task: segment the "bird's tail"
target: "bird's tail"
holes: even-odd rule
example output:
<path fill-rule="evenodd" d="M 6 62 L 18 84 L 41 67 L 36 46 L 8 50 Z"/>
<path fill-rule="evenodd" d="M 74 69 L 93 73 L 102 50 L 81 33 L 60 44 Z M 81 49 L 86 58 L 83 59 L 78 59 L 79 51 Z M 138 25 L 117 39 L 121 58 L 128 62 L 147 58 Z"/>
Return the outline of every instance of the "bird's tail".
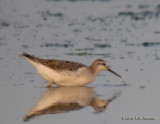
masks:
<path fill-rule="evenodd" d="M 26 54 L 28 53 L 24 53 L 20 55 L 22 56 L 22 57 L 35 67 L 37 66 L 37 63 L 42 63 L 40 62 L 45 61 L 41 59 L 32 55 Z"/>
<path fill-rule="evenodd" d="M 35 59 L 37 58 L 32 55 L 26 54 L 28 53 L 24 53 L 19 56 L 21 56 L 25 58 L 25 59 L 29 59 L 33 61 L 37 60 Z"/>

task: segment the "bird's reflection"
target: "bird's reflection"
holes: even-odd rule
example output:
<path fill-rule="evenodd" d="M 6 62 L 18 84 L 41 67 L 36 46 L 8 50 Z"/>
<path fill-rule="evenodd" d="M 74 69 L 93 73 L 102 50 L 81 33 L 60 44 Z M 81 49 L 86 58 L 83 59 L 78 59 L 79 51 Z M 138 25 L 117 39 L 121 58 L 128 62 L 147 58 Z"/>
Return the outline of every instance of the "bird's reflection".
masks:
<path fill-rule="evenodd" d="M 105 109 L 111 101 L 117 97 L 119 95 L 113 95 L 113 97 L 109 99 L 105 100 L 103 100 L 99 99 L 96 95 L 96 93 L 94 90 L 94 88 L 90 87 L 82 86 L 84 87 L 62 87 L 48 88 L 48 89 L 44 95 L 40 98 L 38 102 L 24 118 L 24 121 L 26 121 L 33 117 L 45 114 L 54 114 L 63 113 L 76 110 L 79 110 L 85 107 L 86 106 L 92 106 L 96 112 L 101 112 L 105 110 Z"/>

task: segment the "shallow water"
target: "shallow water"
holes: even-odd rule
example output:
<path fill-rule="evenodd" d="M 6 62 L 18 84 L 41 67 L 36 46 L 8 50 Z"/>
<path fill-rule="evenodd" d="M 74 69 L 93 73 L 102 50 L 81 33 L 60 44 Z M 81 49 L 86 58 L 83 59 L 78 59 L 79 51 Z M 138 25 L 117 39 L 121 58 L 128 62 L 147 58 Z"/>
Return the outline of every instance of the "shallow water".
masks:
<path fill-rule="evenodd" d="M 132 1 L 128 0 L 106 0 L 94 1 L 90 0 L 86 1 L 76 0 L 61 1 L 51 0 L 23 0 L 2 0 L 0 3 L 0 87 L 0 119 L 2 124 L 17 123 L 29 123 L 33 124 L 50 123 L 80 123 L 91 123 L 96 124 L 111 123 L 154 123 L 156 124 L 160 122 L 160 114 L 159 107 L 160 103 L 159 94 L 160 80 L 159 76 L 160 70 L 160 31 L 159 27 L 160 23 L 160 4 L 159 0 L 136 0 Z M 51 58 L 76 61 L 89 65 L 97 58 L 105 60 L 112 69 L 124 78 L 120 79 L 109 72 L 101 72 L 93 83 L 84 87 L 69 89 L 72 93 L 65 89 L 57 88 L 49 89 L 45 87 L 48 83 L 41 78 L 34 69 L 24 59 L 19 56 L 22 52 L 26 52 L 47 59 Z M 42 105 L 52 105 L 49 109 L 41 111 L 43 113 L 36 114 L 30 119 L 23 122 L 24 117 L 41 101 Z M 95 98 L 104 102 L 108 100 L 107 105 L 101 104 L 103 112 L 98 110 L 96 105 Z M 44 104 L 42 99 L 46 93 L 52 93 L 47 97 L 51 102 Z M 58 98 L 62 98 L 61 103 L 56 104 L 55 96 L 58 92 Z M 64 100 L 64 93 L 68 99 Z M 127 83 L 124 86 L 123 82 Z"/>

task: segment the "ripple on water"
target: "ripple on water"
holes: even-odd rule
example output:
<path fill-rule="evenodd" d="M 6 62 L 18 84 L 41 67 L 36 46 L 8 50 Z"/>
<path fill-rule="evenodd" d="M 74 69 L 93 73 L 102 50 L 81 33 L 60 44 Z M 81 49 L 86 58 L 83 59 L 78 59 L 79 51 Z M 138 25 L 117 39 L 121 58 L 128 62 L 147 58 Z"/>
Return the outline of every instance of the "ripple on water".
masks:
<path fill-rule="evenodd" d="M 125 17 L 129 17 L 133 20 L 137 21 L 142 20 L 155 18 L 159 18 L 160 16 L 160 5 L 156 5 L 158 6 L 154 9 L 156 10 L 151 11 L 149 10 L 145 10 L 138 12 L 127 11 L 119 12 L 118 16 Z M 139 5 L 139 7 L 138 5 L 139 9 L 144 9 L 145 8 L 146 9 L 150 7 L 147 5 Z"/>
<path fill-rule="evenodd" d="M 94 44 L 94 47 L 97 48 L 111 48 L 112 46 L 111 45 L 107 43 L 103 44 L 99 44 L 98 43 Z"/>
<path fill-rule="evenodd" d="M 138 87 L 141 89 L 145 89 L 147 87 L 143 85 L 142 85 Z"/>
<path fill-rule="evenodd" d="M 145 9 L 151 7 L 148 5 L 139 5 L 138 8 L 141 9 Z"/>
<path fill-rule="evenodd" d="M 27 49 L 29 49 L 29 46 L 27 45 L 22 45 L 22 48 Z"/>
<path fill-rule="evenodd" d="M 95 49 L 93 48 L 85 48 L 81 49 L 76 49 L 76 51 L 91 51 Z"/>
<path fill-rule="evenodd" d="M 5 27 L 9 27 L 10 26 L 9 22 L 2 20 L 0 20 L 0 28 Z"/>
<path fill-rule="evenodd" d="M 160 46 L 160 42 L 146 42 L 142 43 L 142 46 L 147 47 Z"/>
<path fill-rule="evenodd" d="M 64 14 L 60 12 L 57 12 L 55 13 L 48 10 L 40 12 L 39 12 L 41 16 L 43 19 L 44 20 L 46 20 L 50 17 L 55 17 L 60 18 L 64 17 Z"/>
<path fill-rule="evenodd" d="M 81 56 L 98 56 L 102 57 L 107 58 L 111 57 L 113 55 L 110 53 L 99 53 L 85 52 L 78 52 L 76 53 L 66 53 L 66 55 L 69 55 L 74 56 L 72 55 Z"/>
<path fill-rule="evenodd" d="M 90 37 L 86 37 L 85 39 L 91 42 L 95 42 L 102 41 L 101 39 Z"/>
<path fill-rule="evenodd" d="M 75 45 L 68 43 L 62 43 L 64 44 L 56 43 L 44 43 L 46 44 L 41 44 L 40 47 L 65 47 L 63 48 L 73 47 Z"/>

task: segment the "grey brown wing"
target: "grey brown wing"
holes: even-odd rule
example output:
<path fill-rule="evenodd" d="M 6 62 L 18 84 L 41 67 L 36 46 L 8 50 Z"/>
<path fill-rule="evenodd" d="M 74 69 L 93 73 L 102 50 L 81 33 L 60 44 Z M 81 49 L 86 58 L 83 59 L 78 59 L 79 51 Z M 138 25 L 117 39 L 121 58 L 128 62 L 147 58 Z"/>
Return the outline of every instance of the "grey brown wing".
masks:
<path fill-rule="evenodd" d="M 76 62 L 61 60 L 45 60 L 45 64 L 44 62 L 45 65 L 58 71 L 66 70 L 70 70 L 71 71 L 76 70 L 82 67 L 88 67 L 86 65 Z"/>
<path fill-rule="evenodd" d="M 35 62 L 40 63 L 48 67 L 58 71 L 66 70 L 70 70 L 70 71 L 79 69 L 81 67 L 86 67 L 86 65 L 76 62 L 61 60 L 57 60 L 53 59 L 51 60 L 47 60 L 36 57 L 32 55 L 26 54 L 28 53 L 24 53 L 20 56 L 22 56 L 26 57 Z"/>

